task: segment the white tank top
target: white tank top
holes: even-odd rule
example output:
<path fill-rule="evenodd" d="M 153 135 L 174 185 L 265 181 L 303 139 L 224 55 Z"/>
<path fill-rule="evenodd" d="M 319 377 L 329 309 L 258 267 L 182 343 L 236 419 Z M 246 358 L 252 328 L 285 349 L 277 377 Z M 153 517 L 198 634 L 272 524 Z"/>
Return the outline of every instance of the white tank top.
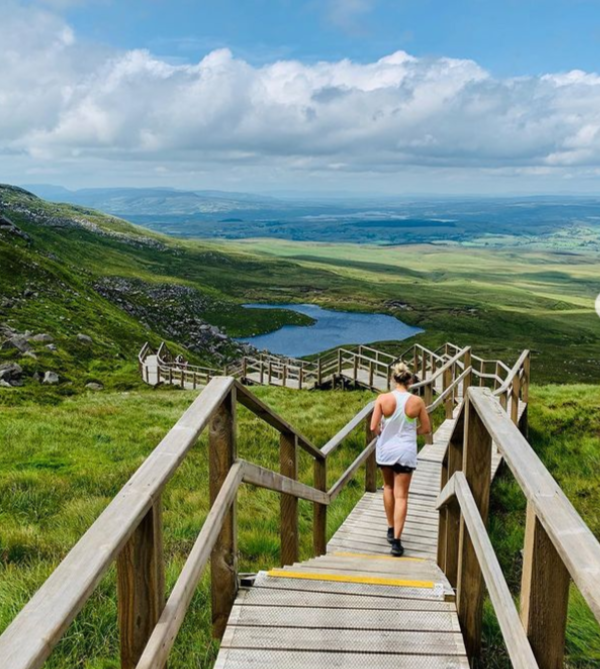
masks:
<path fill-rule="evenodd" d="M 417 468 L 417 419 L 406 416 L 405 409 L 407 401 L 412 397 L 410 392 L 393 391 L 396 401 L 396 408 L 392 416 L 383 418 L 383 428 L 377 440 L 376 449 L 376 460 L 379 465 L 389 465 L 400 464 L 404 466 Z"/>

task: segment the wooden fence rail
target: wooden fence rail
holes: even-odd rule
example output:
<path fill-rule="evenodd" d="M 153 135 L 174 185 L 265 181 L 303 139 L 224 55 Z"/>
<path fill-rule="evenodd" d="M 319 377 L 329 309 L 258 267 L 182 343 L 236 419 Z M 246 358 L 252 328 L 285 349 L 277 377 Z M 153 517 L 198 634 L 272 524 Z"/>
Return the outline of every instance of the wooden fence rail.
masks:
<path fill-rule="evenodd" d="M 117 562 L 118 580 L 118 602 L 122 669 L 163 669 L 195 590 L 210 559 L 213 633 L 221 637 L 238 589 L 236 493 L 242 482 L 281 493 L 281 565 L 291 564 L 298 559 L 298 498 L 314 503 L 314 548 L 317 555 L 326 551 L 326 510 L 362 464 L 366 464 L 365 484 L 367 491 L 374 491 L 375 481 L 374 440 L 369 431 L 372 404 L 365 408 L 321 450 L 231 376 L 212 380 L 0 637 L 0 656 L 5 669 L 37 669 L 42 666 L 112 564 Z M 206 427 L 209 427 L 210 511 L 169 598 L 165 604 L 161 500 L 164 488 Z M 236 406 L 239 402 L 279 432 L 281 473 L 236 458 Z M 361 424 L 367 436 L 363 452 L 331 487 L 327 487 L 326 464 L 328 456 Z M 314 459 L 315 477 L 313 486 L 298 481 L 297 448 L 305 450 Z"/>
<path fill-rule="evenodd" d="M 529 376 L 529 354 L 525 351 L 501 388 L 495 393 L 486 388 L 470 388 L 456 423 L 455 433 L 451 438 L 442 471 L 442 492 L 439 499 L 440 513 L 438 563 L 457 590 L 458 611 L 469 656 L 475 658 L 480 652 L 483 587 L 485 581 L 500 621 L 514 666 L 538 666 L 542 669 L 563 667 L 569 581 L 577 586 L 596 618 L 600 623 L 600 545 L 537 456 L 518 427 L 518 416 L 512 411 L 507 412 L 502 399 L 510 395 L 514 407 L 527 389 Z M 521 634 L 515 634 L 513 609 L 506 609 L 506 589 L 490 553 L 491 548 L 481 536 L 489 509 L 492 444 L 496 446 L 527 499 L 527 511 L 520 611 L 522 625 L 538 664 L 532 664 L 523 654 Z"/>

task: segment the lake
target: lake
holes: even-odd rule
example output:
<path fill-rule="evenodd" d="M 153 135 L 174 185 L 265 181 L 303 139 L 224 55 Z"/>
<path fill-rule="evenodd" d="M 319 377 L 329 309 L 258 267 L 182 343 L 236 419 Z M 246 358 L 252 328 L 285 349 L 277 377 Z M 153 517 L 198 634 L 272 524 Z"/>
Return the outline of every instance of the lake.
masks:
<path fill-rule="evenodd" d="M 289 309 L 306 315 L 314 319 L 315 323 L 307 326 L 287 325 L 271 333 L 238 339 L 254 346 L 258 349 L 292 357 L 301 357 L 344 345 L 357 344 L 368 344 L 379 341 L 406 339 L 424 330 L 406 324 L 392 316 L 381 314 L 348 312 L 328 310 L 312 304 L 246 304 L 245 308 L 276 309 Z"/>

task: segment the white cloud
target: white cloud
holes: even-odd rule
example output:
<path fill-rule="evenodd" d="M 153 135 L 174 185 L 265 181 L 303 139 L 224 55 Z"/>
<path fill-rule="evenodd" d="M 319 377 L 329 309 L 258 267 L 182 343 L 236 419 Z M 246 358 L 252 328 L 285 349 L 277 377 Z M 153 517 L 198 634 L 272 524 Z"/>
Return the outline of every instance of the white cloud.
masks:
<path fill-rule="evenodd" d="M 284 59 L 257 68 L 225 49 L 215 50 L 196 64 L 174 64 L 142 50 L 119 51 L 79 42 L 65 21 L 50 12 L 12 5 L 6 15 L 0 53 L 0 153 L 30 161 L 29 170 L 53 163 L 108 161 L 113 165 L 144 164 L 175 170 L 209 170 L 214 166 L 252 166 L 282 172 L 391 173 L 420 166 L 447 170 L 492 169 L 542 175 L 547 170 L 600 167 L 600 75 L 578 71 L 526 78 L 496 79 L 472 61 L 446 58 L 419 59 L 400 51 L 374 62 L 361 64 L 346 60 L 308 64 Z"/>

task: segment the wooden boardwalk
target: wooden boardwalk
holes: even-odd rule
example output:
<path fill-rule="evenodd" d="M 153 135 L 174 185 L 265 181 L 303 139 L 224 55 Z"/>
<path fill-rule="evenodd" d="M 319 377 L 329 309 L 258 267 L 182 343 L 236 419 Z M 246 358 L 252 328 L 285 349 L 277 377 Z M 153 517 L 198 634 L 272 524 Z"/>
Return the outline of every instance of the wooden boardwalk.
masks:
<path fill-rule="evenodd" d="M 402 539 L 406 552 L 402 559 L 391 557 L 381 491 L 365 494 L 329 542 L 326 555 L 286 567 L 258 574 L 254 586 L 240 590 L 224 636 L 215 669 L 270 668 L 317 669 L 333 667 L 348 668 L 367 666 L 376 661 L 378 668 L 406 667 L 428 669 L 469 667 L 460 630 L 452 588 L 436 562 L 439 515 L 435 506 L 440 487 L 441 459 L 429 457 L 432 452 L 442 451 L 451 436 L 454 418 L 444 422 L 435 435 L 433 445 L 422 450 L 411 484 L 407 520 Z"/>
<path fill-rule="evenodd" d="M 407 519 L 402 538 L 406 554 L 400 559 L 391 557 L 382 492 L 366 493 L 329 541 L 326 555 L 279 569 L 258 573 L 253 586 L 240 589 L 223 638 L 215 669 L 278 668 L 304 669 L 355 668 L 375 663 L 382 668 L 406 667 L 428 669 L 469 667 L 456 609 L 454 590 L 436 563 L 439 521 L 436 503 L 440 488 L 443 458 L 456 423 L 457 409 L 454 417 L 444 421 L 435 433 L 432 444 L 424 446 L 418 455 L 418 466 L 411 481 Z M 492 478 L 496 473 L 502 459 L 495 448 L 492 460 Z M 521 402 L 520 415 L 526 409 Z"/>

